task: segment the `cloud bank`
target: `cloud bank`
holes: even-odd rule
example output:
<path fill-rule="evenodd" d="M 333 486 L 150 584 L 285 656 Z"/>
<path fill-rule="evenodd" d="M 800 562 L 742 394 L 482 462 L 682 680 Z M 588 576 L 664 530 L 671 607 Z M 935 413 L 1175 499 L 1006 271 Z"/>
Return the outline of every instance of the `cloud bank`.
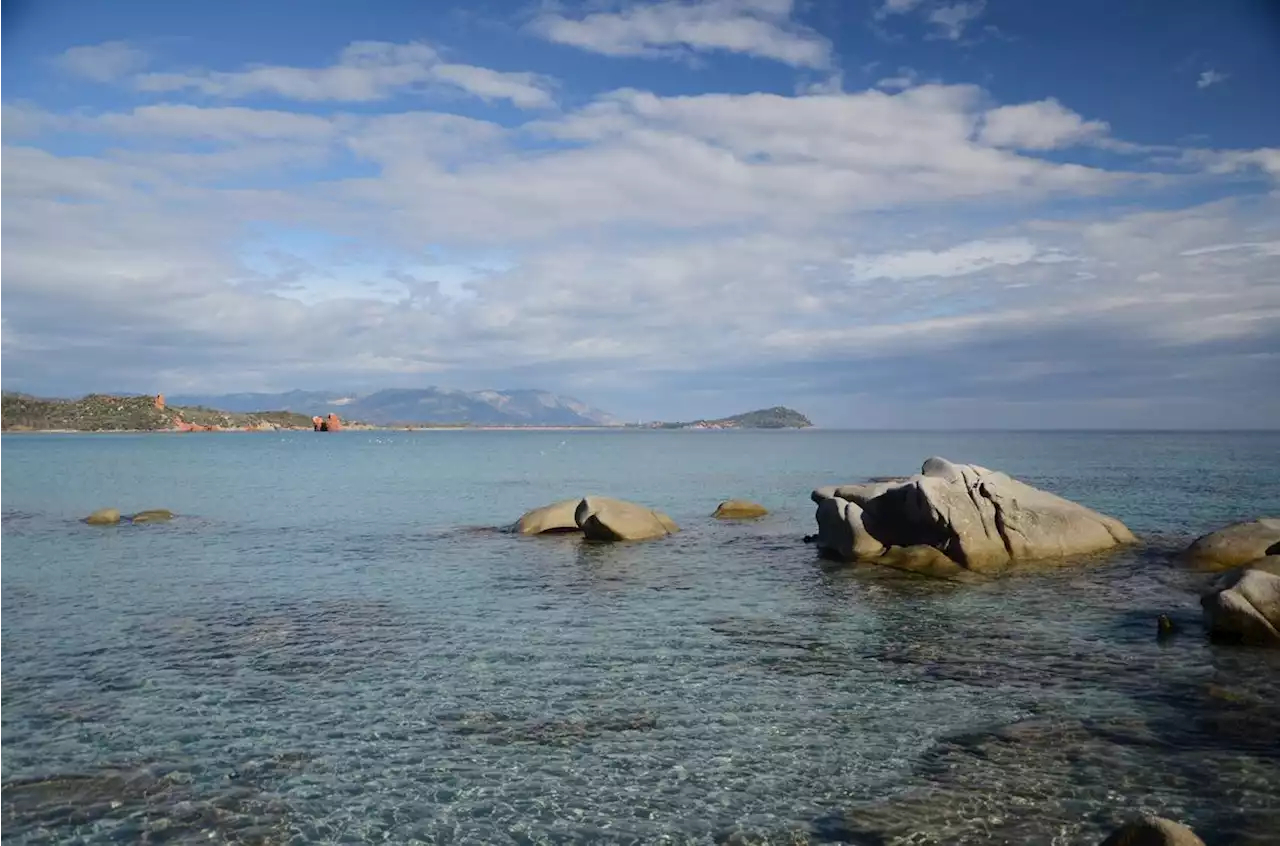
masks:
<path fill-rule="evenodd" d="M 66 69 L 158 100 L 126 108 L 53 110 L 6 103 L 3 187 L 5 388 L 67 393 L 117 387 L 177 392 L 425 385 L 539 387 L 570 393 L 629 418 L 705 416 L 778 401 L 800 406 L 825 425 L 1080 425 L 1266 426 L 1280 408 L 1264 389 L 1280 374 L 1280 209 L 1277 150 L 1148 149 L 1114 137 L 1110 126 L 1055 99 L 1001 103 L 977 85 L 899 83 L 855 92 L 661 94 L 633 87 L 601 92 L 570 108 L 551 109 L 556 82 L 533 73 L 453 64 L 422 43 L 353 42 L 327 67 L 256 66 L 232 70 L 145 70 L 127 44 L 62 58 Z M 762 2 L 667 3 L 575 17 L 545 16 L 533 25 L 546 38 L 601 53 L 648 56 L 667 50 L 730 50 L 795 67 L 827 67 L 830 48 L 792 20 L 790 3 Z M 472 100 L 538 110 L 505 122 L 452 112 L 429 96 L 443 87 Z M 1255 187 L 1206 199 L 1207 185 Z M 893 13 L 920 13 L 920 3 L 894 2 Z"/>

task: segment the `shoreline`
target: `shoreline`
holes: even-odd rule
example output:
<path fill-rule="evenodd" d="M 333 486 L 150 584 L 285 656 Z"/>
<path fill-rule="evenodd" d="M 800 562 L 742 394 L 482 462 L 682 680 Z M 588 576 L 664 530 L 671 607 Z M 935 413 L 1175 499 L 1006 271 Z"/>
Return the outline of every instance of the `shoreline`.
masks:
<path fill-rule="evenodd" d="M 421 426 L 365 426 L 344 424 L 341 430 L 322 434 L 340 434 L 348 432 L 416 432 L 453 431 L 518 431 L 541 432 L 622 432 L 665 431 L 669 432 L 816 431 L 819 427 L 788 427 L 780 428 L 746 427 L 704 428 L 693 427 L 683 428 L 639 426 L 551 426 L 453 425 L 448 424 Z M 288 432 L 315 432 L 309 428 L 225 428 L 202 430 L 168 429 L 113 429 L 91 430 L 65 429 L 0 429 L 0 435 L 43 435 L 66 434 L 94 435 L 137 434 L 172 435 L 185 434 L 266 434 Z"/>

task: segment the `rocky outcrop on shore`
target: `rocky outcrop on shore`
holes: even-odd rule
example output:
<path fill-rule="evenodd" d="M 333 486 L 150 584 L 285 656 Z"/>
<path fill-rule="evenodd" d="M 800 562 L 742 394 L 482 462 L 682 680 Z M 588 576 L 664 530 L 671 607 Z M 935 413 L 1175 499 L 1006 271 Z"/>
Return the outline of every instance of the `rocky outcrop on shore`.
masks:
<path fill-rule="evenodd" d="M 521 517 L 513 527 L 516 532 L 530 535 L 579 531 L 588 540 L 604 542 L 649 540 L 659 538 L 679 531 L 679 527 L 664 513 L 635 503 L 607 497 L 589 496 L 580 499 L 566 500 L 532 510 Z"/>
<path fill-rule="evenodd" d="M 344 426 L 341 420 L 337 414 L 331 412 L 323 416 L 312 416 L 312 422 L 314 431 L 336 432 L 343 430 Z"/>
<path fill-rule="evenodd" d="M 1118 520 L 986 468 L 935 457 L 923 462 L 921 473 L 900 481 L 886 481 L 815 489 L 811 496 L 817 504 L 818 546 L 826 555 L 848 561 L 860 560 L 937 573 L 953 569 L 979 573 L 999 572 L 1021 562 L 1093 553 L 1137 541 L 1131 532 Z"/>

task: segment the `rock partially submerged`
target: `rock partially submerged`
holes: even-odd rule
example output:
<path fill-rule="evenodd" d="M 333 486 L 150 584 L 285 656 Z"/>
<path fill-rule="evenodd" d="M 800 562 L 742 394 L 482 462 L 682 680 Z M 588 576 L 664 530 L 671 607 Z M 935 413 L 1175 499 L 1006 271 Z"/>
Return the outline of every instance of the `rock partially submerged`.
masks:
<path fill-rule="evenodd" d="M 1186 561 L 1199 568 L 1210 570 L 1221 570 L 1237 567 L 1270 554 L 1273 547 L 1280 545 L 1280 518 L 1272 517 L 1233 524 L 1197 538 L 1185 552 Z"/>
<path fill-rule="evenodd" d="M 605 497 L 586 497 L 579 503 L 575 512 L 575 520 L 586 539 L 596 541 L 632 541 L 653 539 L 665 536 L 679 530 L 675 523 L 663 513 L 634 503 Z"/>
<path fill-rule="evenodd" d="M 522 534 L 541 534 L 571 532 L 581 532 L 586 539 L 596 541 L 629 541 L 659 538 L 679 531 L 679 527 L 664 513 L 627 501 L 607 497 L 590 496 L 580 499 L 566 500 L 529 511 L 518 520 L 513 529 Z"/>
<path fill-rule="evenodd" d="M 152 509 L 143 511 L 136 513 L 128 518 L 132 523 L 143 523 L 167 521 L 173 519 L 176 515 L 172 512 L 166 509 Z"/>
<path fill-rule="evenodd" d="M 1152 816 L 1146 816 L 1126 824 L 1111 834 L 1100 846 L 1205 846 L 1204 842 L 1188 827 L 1163 818 Z"/>
<path fill-rule="evenodd" d="M 575 512 L 582 499 L 569 499 L 531 510 L 522 516 L 515 525 L 515 531 L 521 534 L 531 535 L 562 532 L 575 532 L 580 530 L 575 519 Z"/>
<path fill-rule="evenodd" d="M 904 568 L 939 571 L 950 569 L 939 556 L 919 551 L 903 556 L 901 548 L 926 547 L 939 553 L 957 569 L 981 573 L 1001 571 L 1018 562 L 1093 553 L 1137 540 L 1120 521 L 978 465 L 954 464 L 936 456 L 924 462 L 921 473 L 904 480 L 820 488 L 811 495 L 817 505 L 818 545 L 827 554 L 842 559 L 907 563 Z"/>
<path fill-rule="evenodd" d="M 117 525 L 121 523 L 145 523 L 167 521 L 172 519 L 177 515 L 166 509 L 156 509 L 146 510 L 130 515 L 122 515 L 118 509 L 112 508 L 106 508 L 95 511 L 81 521 L 90 525 Z"/>
<path fill-rule="evenodd" d="M 764 506 L 750 501 L 734 499 L 720 502 L 712 516 L 718 519 L 732 520 L 737 519 L 752 519 L 762 517 L 768 514 L 768 510 Z"/>
<path fill-rule="evenodd" d="M 1218 577 L 1211 591 L 1201 598 L 1208 628 L 1212 636 L 1247 644 L 1280 647 L 1280 555 L 1270 555 Z"/>

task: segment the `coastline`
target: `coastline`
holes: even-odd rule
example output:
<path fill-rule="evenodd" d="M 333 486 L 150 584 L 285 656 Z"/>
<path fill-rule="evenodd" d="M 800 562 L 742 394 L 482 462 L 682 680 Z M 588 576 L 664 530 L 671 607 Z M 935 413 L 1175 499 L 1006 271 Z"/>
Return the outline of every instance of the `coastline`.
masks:
<path fill-rule="evenodd" d="M 174 434 L 229 434 L 242 433 L 269 434 L 275 432 L 315 432 L 308 428 L 222 428 L 202 430 L 166 429 L 109 429 L 91 430 L 69 429 L 34 429 L 18 428 L 1 430 L 0 435 L 36 435 L 69 434 L 94 435 L 141 434 L 167 435 Z M 622 431 L 626 427 L 594 426 L 484 426 L 452 425 L 410 426 L 367 426 L 345 424 L 340 432 L 326 432 L 322 434 L 340 434 L 348 432 L 420 432 L 443 431 Z"/>
<path fill-rule="evenodd" d="M 347 432 L 423 432 L 446 431 L 519 431 L 542 432 L 625 432 L 655 431 L 712 432 L 755 431 L 814 431 L 820 427 L 721 427 L 601 426 L 514 426 L 492 425 L 458 425 L 450 424 L 415 426 L 380 426 L 343 424 L 342 430 L 322 434 L 341 434 Z M 165 429 L 106 429 L 92 430 L 70 429 L 37 429 L 17 428 L 0 430 L 0 435 L 41 435 L 64 434 L 99 435 L 132 434 L 225 434 L 244 433 L 267 434 L 275 432 L 314 432 L 309 428 L 294 427 L 268 428 L 243 427 L 191 430 L 171 428 Z"/>

